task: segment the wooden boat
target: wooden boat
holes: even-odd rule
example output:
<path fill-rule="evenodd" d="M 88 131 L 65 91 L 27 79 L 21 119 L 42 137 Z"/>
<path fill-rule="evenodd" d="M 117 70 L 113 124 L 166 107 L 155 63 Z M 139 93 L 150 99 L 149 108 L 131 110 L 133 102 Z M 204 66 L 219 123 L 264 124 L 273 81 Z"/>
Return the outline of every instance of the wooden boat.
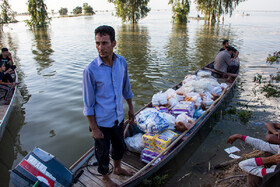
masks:
<path fill-rule="evenodd" d="M 183 149 L 197 132 L 203 127 L 205 123 L 221 104 L 235 84 L 239 73 L 239 70 L 232 83 L 228 83 L 228 88 L 224 90 L 221 96 L 217 99 L 214 102 L 209 108 L 196 122 L 193 128 L 183 133 L 174 141 L 170 144 L 168 150 L 172 148 L 167 155 L 160 161 L 153 165 L 151 162 L 155 161 L 159 156 L 152 161 L 148 164 L 146 164 L 140 160 L 140 154 L 135 153 L 128 151 L 125 154 L 122 160 L 122 166 L 126 169 L 132 170 L 135 174 L 131 177 L 123 176 L 119 176 L 114 174 L 110 174 L 110 178 L 120 186 L 134 186 L 140 183 L 145 179 L 149 177 L 170 161 L 174 157 Z M 101 176 L 98 176 L 97 167 L 95 166 L 96 160 L 94 154 L 94 148 L 91 148 L 88 152 L 83 155 L 79 160 L 70 167 L 70 170 L 77 175 L 80 175 L 79 181 L 76 186 L 84 185 L 82 186 L 104 186 Z M 200 69 L 206 69 L 211 71 L 212 75 L 216 77 L 219 83 L 225 83 L 226 79 L 222 77 L 222 73 L 217 71 L 213 69 L 213 62 Z M 129 126 L 127 121 L 125 122 L 126 128 L 125 133 L 125 137 L 132 136 L 136 133 L 133 125 Z M 151 102 L 139 110 L 136 114 L 136 116 L 139 112 L 148 107 L 153 107 Z M 176 90 L 182 86 L 182 82 L 181 82 L 172 88 Z"/>
<path fill-rule="evenodd" d="M 206 18 L 202 17 L 188 17 L 188 20 L 204 20 Z"/>
<path fill-rule="evenodd" d="M 10 117 L 10 116 L 13 106 L 15 100 L 15 96 L 17 91 L 17 86 L 15 86 L 15 88 L 11 94 L 10 102 L 9 105 L 5 105 L 1 104 L 0 107 L 0 120 L 1 118 L 0 125 L 0 142 L 4 134 L 6 126 L 7 126 L 8 121 Z M 18 77 L 16 71 L 15 72 L 14 77 L 13 77 L 16 83 L 17 81 L 18 83 Z"/>

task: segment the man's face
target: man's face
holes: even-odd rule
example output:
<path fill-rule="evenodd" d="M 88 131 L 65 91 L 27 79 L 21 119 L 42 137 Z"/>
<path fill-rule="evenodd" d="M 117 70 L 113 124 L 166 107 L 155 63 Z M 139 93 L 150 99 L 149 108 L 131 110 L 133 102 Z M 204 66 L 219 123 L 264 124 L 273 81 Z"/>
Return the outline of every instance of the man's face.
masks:
<path fill-rule="evenodd" d="M 3 54 L 2 55 L 6 57 L 7 56 L 9 55 L 9 51 L 5 51 L 1 53 Z"/>
<path fill-rule="evenodd" d="M 226 42 L 225 47 L 228 47 L 229 46 L 229 42 Z"/>
<path fill-rule="evenodd" d="M 231 56 L 233 53 L 233 51 L 228 51 Z"/>
<path fill-rule="evenodd" d="M 100 35 L 98 32 L 98 35 L 97 33 L 95 37 L 96 43 L 96 47 L 98 51 L 100 57 L 102 58 L 106 58 L 113 54 L 113 49 L 116 45 L 116 41 L 111 42 L 110 37 L 110 36 L 106 34 L 104 35 Z"/>
<path fill-rule="evenodd" d="M 6 71 L 4 70 L 6 69 L 4 64 L 2 64 L 1 69 L 2 71 Z"/>

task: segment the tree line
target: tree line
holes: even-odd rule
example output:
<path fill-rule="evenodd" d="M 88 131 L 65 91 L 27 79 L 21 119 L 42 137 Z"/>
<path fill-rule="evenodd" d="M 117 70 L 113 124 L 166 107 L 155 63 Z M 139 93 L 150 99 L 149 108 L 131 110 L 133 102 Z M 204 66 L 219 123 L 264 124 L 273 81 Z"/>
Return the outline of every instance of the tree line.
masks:
<path fill-rule="evenodd" d="M 127 22 L 136 23 L 141 19 L 147 16 L 151 9 L 148 6 L 150 0 L 108 0 L 109 3 L 113 3 L 115 7 L 116 11 L 116 16 L 120 17 L 123 22 Z M 205 15 L 205 20 L 209 21 L 210 23 L 214 23 L 219 20 L 223 15 L 228 14 L 231 16 L 233 11 L 237 5 L 246 0 L 193 0 L 196 5 L 196 9 Z M 50 22 L 50 18 L 48 16 L 47 7 L 44 0 L 27 0 L 28 8 L 28 12 L 31 17 L 31 19 L 25 22 L 32 28 L 43 28 L 48 26 Z M 191 0 L 169 0 L 168 4 L 171 5 L 173 14 L 172 17 L 174 22 L 182 23 L 187 22 L 187 17 L 190 11 Z M 9 23 L 15 21 L 14 17 L 14 13 L 11 8 L 7 0 L 2 0 L 1 6 L 1 10 L 0 23 Z M 84 14 L 94 14 L 93 9 L 88 3 L 84 3 L 82 7 L 78 6 L 72 10 L 74 14 L 81 14 L 84 10 Z M 60 15 L 68 15 L 68 8 L 62 8 L 58 11 Z"/>

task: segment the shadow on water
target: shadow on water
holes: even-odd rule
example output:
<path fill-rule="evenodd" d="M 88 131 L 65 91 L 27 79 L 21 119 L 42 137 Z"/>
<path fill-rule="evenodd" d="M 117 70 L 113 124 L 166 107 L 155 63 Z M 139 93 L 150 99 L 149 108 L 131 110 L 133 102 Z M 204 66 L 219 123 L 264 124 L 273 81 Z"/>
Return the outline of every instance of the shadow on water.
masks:
<path fill-rule="evenodd" d="M 31 96 L 28 92 L 27 88 L 23 80 L 25 76 L 21 69 L 20 60 L 17 54 L 18 48 L 17 41 L 16 37 L 12 37 L 11 33 L 5 33 L 6 37 L 0 38 L 0 42 L 1 46 L 6 46 L 12 54 L 13 60 L 17 67 L 18 79 L 20 83 L 18 87 L 19 88 L 16 94 L 12 113 L 7 125 L 2 139 L 0 143 L 0 176 L 1 186 L 8 186 L 10 177 L 9 171 L 13 166 L 14 161 L 18 159 L 19 156 L 21 158 L 27 155 L 27 151 L 23 150 L 22 151 L 19 132 L 25 120 L 25 109 L 22 107 L 24 103 L 27 103 Z"/>
<path fill-rule="evenodd" d="M 32 45 L 32 53 L 34 54 L 34 58 L 38 65 L 37 69 L 37 73 L 40 75 L 43 70 L 52 66 L 52 64 L 54 61 L 54 60 L 50 58 L 54 51 L 52 48 L 51 39 L 48 29 L 39 29 L 35 30 L 32 30 L 33 36 L 34 34 L 34 39 Z"/>

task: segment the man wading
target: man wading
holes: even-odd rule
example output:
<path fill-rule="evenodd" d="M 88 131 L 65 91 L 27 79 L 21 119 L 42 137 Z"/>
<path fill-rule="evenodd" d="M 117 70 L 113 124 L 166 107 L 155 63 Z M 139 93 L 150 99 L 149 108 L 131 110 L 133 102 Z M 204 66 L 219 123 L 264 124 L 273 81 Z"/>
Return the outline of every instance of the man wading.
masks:
<path fill-rule="evenodd" d="M 118 175 L 124 175 L 131 176 L 133 172 L 125 170 L 121 166 L 121 160 L 125 150 L 125 146 L 123 134 L 123 122 L 124 118 L 123 107 L 123 96 L 126 100 L 129 107 L 129 118 L 130 122 L 134 123 L 134 113 L 132 101 L 133 94 L 131 90 L 126 61 L 123 57 L 113 53 L 113 49 L 116 45 L 115 32 L 113 28 L 109 26 L 100 26 L 95 31 L 96 47 L 100 56 L 96 58 L 85 68 L 83 75 L 83 85 L 84 113 L 88 120 L 92 136 L 95 140 L 95 153 L 98 164 L 98 172 L 102 174 L 104 182 L 106 186 L 118 186 L 108 177 L 110 157 L 109 159 L 110 142 L 112 145 L 112 149 L 111 156 L 114 162 L 114 168 L 113 172 Z"/>

